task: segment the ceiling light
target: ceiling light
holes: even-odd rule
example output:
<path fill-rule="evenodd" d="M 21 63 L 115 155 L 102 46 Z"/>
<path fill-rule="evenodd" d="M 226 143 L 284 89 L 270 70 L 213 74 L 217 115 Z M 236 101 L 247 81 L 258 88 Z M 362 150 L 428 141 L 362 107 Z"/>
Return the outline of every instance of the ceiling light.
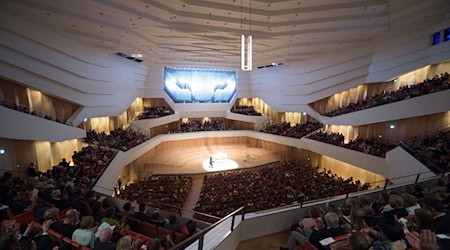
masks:
<path fill-rule="evenodd" d="M 4 149 L 0 149 L 0 155 L 1 155 L 5 154 L 5 150 Z"/>
<path fill-rule="evenodd" d="M 395 127 L 395 125 L 391 124 L 389 127 L 392 129 L 396 128 Z"/>
<path fill-rule="evenodd" d="M 243 29 L 243 15 L 242 0 L 241 1 L 241 70 L 246 71 L 251 71 L 252 69 L 252 44 L 251 23 L 251 0 L 250 1 L 250 8 L 249 16 L 250 14 L 249 23 L 249 35 L 247 36 L 244 34 Z"/>
<path fill-rule="evenodd" d="M 307 112 L 303 112 L 303 115 L 307 115 Z"/>

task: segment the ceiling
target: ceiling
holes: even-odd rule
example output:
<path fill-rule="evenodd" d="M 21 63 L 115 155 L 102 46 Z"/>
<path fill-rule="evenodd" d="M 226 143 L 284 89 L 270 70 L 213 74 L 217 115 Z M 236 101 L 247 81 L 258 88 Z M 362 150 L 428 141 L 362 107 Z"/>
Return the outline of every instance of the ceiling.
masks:
<path fill-rule="evenodd" d="M 240 62 L 240 33 L 253 34 L 253 66 L 258 66 L 278 62 L 288 63 L 302 61 L 358 46 L 368 45 L 392 32 L 408 32 L 418 26 L 442 22 L 450 11 L 448 0 L 260 0 L 105 0 L 0 0 L 0 9 L 34 22 L 108 54 L 120 52 L 127 54 L 141 53 L 145 64 L 163 63 L 184 65 L 194 63 L 237 67 Z"/>

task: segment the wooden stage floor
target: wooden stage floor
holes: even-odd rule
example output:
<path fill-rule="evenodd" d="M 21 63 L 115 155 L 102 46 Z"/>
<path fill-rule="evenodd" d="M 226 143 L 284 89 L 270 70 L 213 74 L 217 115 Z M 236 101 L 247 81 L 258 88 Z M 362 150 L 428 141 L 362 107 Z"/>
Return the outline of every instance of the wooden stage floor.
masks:
<path fill-rule="evenodd" d="M 265 149 L 248 147 L 245 145 L 234 144 L 232 145 L 209 145 L 186 147 L 169 149 L 158 152 L 156 155 L 151 161 L 144 164 L 144 175 L 151 174 L 198 174 L 209 173 L 217 171 L 224 171 L 220 169 L 221 163 L 226 169 L 227 162 L 223 164 L 218 160 L 215 168 L 211 169 L 209 167 L 209 157 L 218 152 L 226 153 L 230 162 L 234 161 L 237 165 L 237 169 L 248 168 L 279 161 L 279 158 L 276 152 L 270 151 Z M 250 155 L 250 160 L 246 162 L 246 156 Z M 206 162 L 206 167 L 204 166 L 204 162 Z"/>

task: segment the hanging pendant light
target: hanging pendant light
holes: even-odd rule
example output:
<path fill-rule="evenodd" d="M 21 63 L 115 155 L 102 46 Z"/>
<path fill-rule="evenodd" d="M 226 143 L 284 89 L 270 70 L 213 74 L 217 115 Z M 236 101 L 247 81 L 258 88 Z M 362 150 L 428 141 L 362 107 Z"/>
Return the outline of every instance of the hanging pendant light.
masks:
<path fill-rule="evenodd" d="M 249 35 L 247 36 L 244 34 L 243 29 L 243 21 L 242 17 L 243 13 L 242 4 L 242 0 L 241 1 L 241 70 L 246 71 L 251 71 L 252 69 L 252 44 L 251 23 L 251 0 L 250 1 L 250 18 L 249 31 Z"/>

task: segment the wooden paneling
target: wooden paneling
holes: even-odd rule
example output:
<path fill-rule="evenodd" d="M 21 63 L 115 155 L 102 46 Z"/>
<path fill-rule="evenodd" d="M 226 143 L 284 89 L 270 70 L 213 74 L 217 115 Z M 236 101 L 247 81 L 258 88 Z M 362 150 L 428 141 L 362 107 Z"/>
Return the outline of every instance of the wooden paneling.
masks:
<path fill-rule="evenodd" d="M 350 126 L 328 125 L 325 126 L 325 130 L 333 132 L 337 132 L 343 134 L 345 137 L 345 143 L 359 136 L 363 138 L 379 137 L 381 134 L 381 139 L 386 141 L 397 142 L 403 140 L 407 140 L 415 136 L 431 133 L 438 130 L 448 127 L 450 123 L 450 112 L 436 114 L 416 117 L 380 123 L 372 124 L 361 126 Z M 390 126 L 394 124 L 395 128 L 391 129 Z"/>
<path fill-rule="evenodd" d="M 12 103 L 23 105 L 29 107 L 27 91 L 26 87 L 7 80 L 5 79 L 0 78 L 0 101 L 5 100 L 9 102 L 14 102 Z"/>
<path fill-rule="evenodd" d="M 374 183 L 381 186 L 384 183 L 385 177 L 358 167 L 354 166 L 327 156 L 318 154 L 305 149 L 293 148 L 292 159 L 297 160 L 303 162 L 309 162 L 313 166 L 319 166 L 321 170 L 324 168 L 331 171 L 341 177 L 346 178 L 353 177 L 354 180 L 359 180 L 363 183 Z"/>
<path fill-rule="evenodd" d="M 143 111 L 143 102 L 142 98 L 136 98 L 136 100 L 131 103 L 130 107 L 121 114 L 121 115 L 113 117 L 99 117 L 91 118 L 87 121 L 79 125 L 79 127 L 88 131 L 90 130 L 94 130 L 98 132 L 104 132 L 108 134 L 113 130 L 120 128 L 124 128 L 128 127 L 130 121 L 131 121 Z"/>
<path fill-rule="evenodd" d="M 25 141 L 21 140 L 0 139 L 0 148 L 4 149 L 6 153 L 0 157 L 1 171 L 8 170 L 12 170 L 15 175 L 20 176 L 25 176 L 27 168 L 31 162 L 36 163 L 40 171 L 46 171 L 60 162 L 62 158 L 66 158 L 68 161 L 72 161 L 71 157 L 74 151 L 81 149 L 81 141 L 77 139 L 59 142 Z M 15 167 L 19 164 L 19 168 Z"/>
<path fill-rule="evenodd" d="M 240 105 L 253 106 L 257 112 L 260 112 L 264 116 L 268 117 L 272 123 L 290 122 L 292 126 L 296 125 L 298 123 L 302 123 L 306 121 L 310 121 L 313 119 L 307 115 L 305 115 L 301 112 L 278 112 L 273 109 L 262 100 L 258 98 L 237 98 L 235 105 Z"/>
<path fill-rule="evenodd" d="M 360 100 L 364 99 L 368 96 L 373 96 L 384 91 L 395 91 L 404 86 L 417 84 L 427 79 L 430 79 L 436 75 L 441 73 L 450 72 L 450 62 L 445 62 L 439 64 L 431 65 L 409 72 L 397 77 L 395 82 L 383 82 L 366 84 L 360 85 L 356 87 L 333 95 L 310 104 L 316 111 L 323 115 L 324 114 L 340 107 L 348 106 L 349 103 L 354 103 Z"/>
<path fill-rule="evenodd" d="M 168 108 L 173 112 L 173 110 L 169 104 L 162 98 L 144 98 L 143 101 L 143 107 L 151 107 L 160 106 L 158 107 L 164 106 Z"/>

